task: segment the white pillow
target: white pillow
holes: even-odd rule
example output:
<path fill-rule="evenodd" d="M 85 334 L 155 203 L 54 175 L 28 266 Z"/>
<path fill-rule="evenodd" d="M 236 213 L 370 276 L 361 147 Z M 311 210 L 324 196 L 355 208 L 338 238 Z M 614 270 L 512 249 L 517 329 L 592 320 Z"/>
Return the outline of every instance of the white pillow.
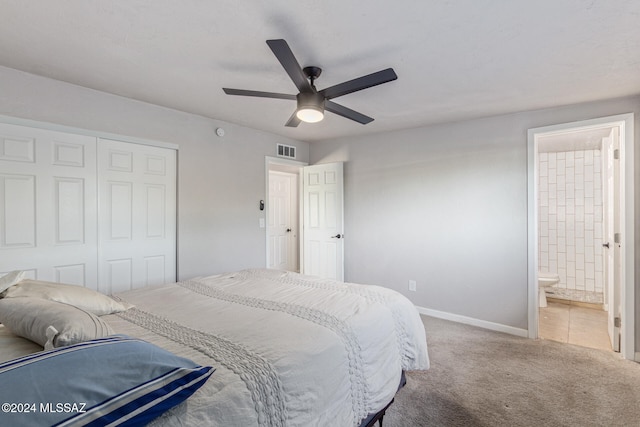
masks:
<path fill-rule="evenodd" d="M 1 277 L 0 278 L 0 293 L 1 293 L 10 287 L 19 282 L 23 279 L 25 272 L 23 271 L 13 271 Z"/>
<path fill-rule="evenodd" d="M 5 298 L 0 301 L 0 322 L 16 335 L 26 338 L 41 345 L 46 349 L 74 344 L 114 334 L 111 327 L 96 315 L 73 306 L 44 299 L 36 298 Z"/>
<path fill-rule="evenodd" d="M 120 312 L 132 307 L 130 304 L 117 301 L 105 295 L 91 289 L 80 286 L 27 279 L 20 282 L 6 290 L 3 298 L 29 297 L 41 298 L 71 305 L 99 316 Z"/>

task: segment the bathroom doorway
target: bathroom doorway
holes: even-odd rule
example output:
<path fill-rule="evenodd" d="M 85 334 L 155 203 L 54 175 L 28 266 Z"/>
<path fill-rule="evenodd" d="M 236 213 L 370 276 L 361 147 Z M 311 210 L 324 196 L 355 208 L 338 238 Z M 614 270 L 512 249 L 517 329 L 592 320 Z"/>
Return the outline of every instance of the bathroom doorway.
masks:
<path fill-rule="evenodd" d="M 628 214 L 633 207 L 633 131 L 633 114 L 532 129 L 529 132 L 529 304 L 530 338 L 539 337 L 586 346 L 622 351 L 625 358 L 634 359 L 633 327 L 633 216 Z M 558 278 L 557 283 L 540 291 L 537 274 L 553 275 Z M 544 291 L 549 305 L 542 308 L 544 297 L 539 294 Z"/>

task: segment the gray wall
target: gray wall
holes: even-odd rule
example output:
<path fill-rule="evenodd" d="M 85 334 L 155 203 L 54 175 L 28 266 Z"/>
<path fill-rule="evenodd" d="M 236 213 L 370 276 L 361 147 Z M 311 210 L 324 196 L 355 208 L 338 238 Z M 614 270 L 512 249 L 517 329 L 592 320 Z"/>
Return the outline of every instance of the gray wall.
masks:
<path fill-rule="evenodd" d="M 264 266 L 266 257 L 265 229 L 259 227 L 259 218 L 265 214 L 258 209 L 259 200 L 265 198 L 265 156 L 275 156 L 277 142 L 297 146 L 298 159 L 306 162 L 308 158 L 308 144 L 243 127 L 92 90 L 0 67 L 0 115 L 53 123 L 68 126 L 178 144 L 178 266 L 180 279 L 249 267 Z M 215 136 L 216 127 L 223 127 L 227 134 L 222 138 Z"/>
<path fill-rule="evenodd" d="M 310 164 L 345 160 L 345 277 L 348 281 L 379 284 L 396 290 L 408 296 L 417 306 L 527 330 L 527 129 L 630 112 L 636 112 L 636 141 L 639 141 L 640 96 L 615 100 L 520 113 L 361 137 L 344 138 L 311 144 Z M 640 170 L 639 150 L 636 150 L 636 194 L 640 189 L 637 174 Z M 409 292 L 407 284 L 410 279 L 417 281 L 417 292 Z M 636 249 L 640 232 L 636 231 Z"/>

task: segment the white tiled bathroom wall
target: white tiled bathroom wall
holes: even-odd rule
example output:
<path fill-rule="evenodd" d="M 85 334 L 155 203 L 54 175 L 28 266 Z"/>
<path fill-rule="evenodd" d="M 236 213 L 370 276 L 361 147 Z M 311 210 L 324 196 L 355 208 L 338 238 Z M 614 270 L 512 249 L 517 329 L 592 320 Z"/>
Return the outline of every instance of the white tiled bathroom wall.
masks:
<path fill-rule="evenodd" d="M 603 293 L 603 198 L 601 172 L 601 154 L 599 150 L 539 153 L 539 180 L 538 184 L 539 212 L 539 270 L 545 272 L 555 272 L 561 277 L 557 288 Z"/>

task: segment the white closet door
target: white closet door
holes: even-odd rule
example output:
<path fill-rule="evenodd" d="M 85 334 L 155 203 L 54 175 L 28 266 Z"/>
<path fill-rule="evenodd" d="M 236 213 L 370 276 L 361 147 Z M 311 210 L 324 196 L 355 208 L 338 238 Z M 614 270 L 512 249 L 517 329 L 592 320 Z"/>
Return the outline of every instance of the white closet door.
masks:
<path fill-rule="evenodd" d="M 176 281 L 176 150 L 103 139 L 98 140 L 99 218 L 99 275 L 100 291 L 107 293 L 123 291 L 143 286 Z"/>
<path fill-rule="evenodd" d="M 15 270 L 27 270 L 27 277 L 81 285 L 96 289 L 97 283 L 97 216 L 96 193 L 96 138 L 92 137 L 6 124 L 0 124 L 0 273 Z"/>

